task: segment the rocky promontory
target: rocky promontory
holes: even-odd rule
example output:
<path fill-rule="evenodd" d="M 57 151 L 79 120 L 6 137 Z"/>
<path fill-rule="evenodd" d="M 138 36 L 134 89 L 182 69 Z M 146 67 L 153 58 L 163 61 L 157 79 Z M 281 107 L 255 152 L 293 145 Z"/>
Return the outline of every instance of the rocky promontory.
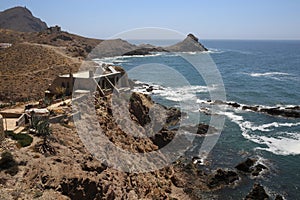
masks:
<path fill-rule="evenodd" d="M 176 44 L 170 46 L 164 47 L 155 46 L 151 45 L 135 45 L 121 39 L 117 39 L 107 40 L 102 42 L 91 52 L 90 56 L 93 58 L 99 58 L 117 56 L 122 56 L 126 55 L 130 56 L 135 55 L 148 55 L 154 52 L 200 52 L 207 51 L 207 48 L 206 48 L 200 43 L 198 38 L 192 34 L 188 34 L 184 40 Z"/>
<path fill-rule="evenodd" d="M 198 52 L 207 51 L 207 48 L 206 48 L 200 43 L 198 38 L 192 34 L 190 34 L 192 33 L 188 34 L 186 38 L 182 41 L 174 45 L 166 47 L 164 49 L 169 52 Z"/>

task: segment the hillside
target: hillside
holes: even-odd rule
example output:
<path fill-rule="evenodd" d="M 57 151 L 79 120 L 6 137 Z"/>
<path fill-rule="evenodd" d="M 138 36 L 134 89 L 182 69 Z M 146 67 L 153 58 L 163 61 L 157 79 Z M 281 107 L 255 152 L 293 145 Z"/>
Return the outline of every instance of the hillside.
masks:
<path fill-rule="evenodd" d="M 0 28 L 3 29 L 9 29 L 22 32 L 38 32 L 48 29 L 47 24 L 40 19 L 33 16 L 31 12 L 25 7 L 16 7 L 5 10 L 4 12 L 0 12 Z"/>
<path fill-rule="evenodd" d="M 16 44 L 24 42 L 42 44 L 46 44 L 58 47 L 65 47 L 67 51 L 66 52 L 68 55 L 78 57 L 78 56 L 85 57 L 93 48 L 103 41 L 98 39 L 87 38 L 66 32 L 60 30 L 60 27 L 52 27 L 42 32 L 32 32 L 28 33 L 20 32 L 15 31 L 6 29 L 0 29 L 0 42 Z"/>
<path fill-rule="evenodd" d="M 7 49 L 0 49 L 0 101 L 25 101 L 31 99 L 38 99 L 43 98 L 43 94 L 47 87 L 58 74 L 65 73 L 69 73 L 70 70 L 77 71 L 80 65 L 80 63 L 78 59 L 65 55 L 65 48 L 53 47 L 53 46 L 25 43 L 19 43 L 21 44 L 16 44 Z"/>

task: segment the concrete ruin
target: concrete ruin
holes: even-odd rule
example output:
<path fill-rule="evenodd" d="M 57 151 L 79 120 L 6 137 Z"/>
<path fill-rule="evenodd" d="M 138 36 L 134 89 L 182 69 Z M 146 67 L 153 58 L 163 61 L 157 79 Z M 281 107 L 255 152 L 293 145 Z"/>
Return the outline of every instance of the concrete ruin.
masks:
<path fill-rule="evenodd" d="M 73 92 L 83 93 L 92 92 L 98 89 L 100 95 L 104 96 L 113 90 L 118 90 L 118 87 L 128 87 L 129 85 L 128 80 L 125 73 L 122 69 L 112 65 L 104 63 L 95 67 L 89 68 L 89 70 L 77 72 L 78 73 L 71 73 L 58 76 L 49 87 L 45 92 L 45 97 L 52 98 L 55 96 L 69 96 L 73 94 Z"/>

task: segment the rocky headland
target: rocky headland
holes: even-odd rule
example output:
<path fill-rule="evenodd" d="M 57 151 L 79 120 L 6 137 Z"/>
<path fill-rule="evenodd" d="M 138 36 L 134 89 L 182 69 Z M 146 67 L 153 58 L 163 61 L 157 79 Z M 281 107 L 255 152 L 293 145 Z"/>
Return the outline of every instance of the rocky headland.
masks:
<path fill-rule="evenodd" d="M 217 191 L 230 187 L 234 187 L 238 190 L 239 185 L 250 179 L 258 182 L 265 173 L 269 173 L 269 167 L 255 158 L 250 157 L 241 163 L 233 163 L 230 169 L 213 169 L 208 163 L 196 162 L 202 158 L 181 157 L 163 168 L 141 173 L 131 173 L 123 171 L 119 171 L 96 158 L 89 151 L 80 138 L 73 120 L 69 116 L 76 111 L 70 102 L 63 101 L 57 107 L 49 106 L 50 116 L 65 115 L 63 119 L 49 125 L 51 130 L 49 135 L 48 142 L 45 147 L 44 139 L 29 127 L 23 130 L 22 134 L 32 139 L 28 144 L 24 146 L 14 139 L 14 134 L 6 132 L 6 136 L 0 145 L 0 199 L 112 199 L 209 199 Z M 156 51 L 173 51 L 177 52 L 194 51 L 202 52 L 207 50 L 194 35 L 189 34 L 185 40 L 175 45 L 164 48 L 145 45 L 137 46 L 120 39 L 108 41 L 86 38 L 65 32 L 58 27 L 48 27 L 42 22 L 31 17 L 31 13 L 24 8 L 16 8 L 14 12 L 24 13 L 40 25 L 35 29 L 29 25 L 19 30 L 13 27 L 21 27 L 13 20 L 4 22 L 11 25 L 1 25 L 0 34 L 0 42 L 13 44 L 10 48 L 0 49 L 0 95 L 0 102 L 11 102 L 11 109 L 20 109 L 20 105 L 12 106 L 17 102 L 27 102 L 31 100 L 40 100 L 44 98 L 44 91 L 57 75 L 77 71 L 82 64 L 84 59 L 92 58 L 99 49 L 93 50 L 96 46 L 103 48 L 103 57 L 109 56 L 147 54 Z M 87 124 L 88 133 L 94 129 L 94 124 L 99 125 L 110 142 L 123 150 L 134 153 L 140 153 L 155 152 L 169 144 L 175 138 L 180 121 L 186 115 L 177 109 L 158 105 L 147 95 L 139 93 L 132 93 L 129 97 L 129 103 L 120 102 L 118 112 L 113 114 L 113 104 L 119 101 L 112 101 L 113 95 L 101 96 L 92 96 L 97 119 Z M 191 131 L 202 137 L 215 132 L 206 123 L 183 127 L 184 131 Z M 261 185 L 255 184 L 251 192 L 245 195 L 246 199 L 264 199 L 270 197 Z M 146 137 L 138 137 L 127 132 L 119 126 L 121 120 L 129 130 Z M 125 111 L 129 114 L 128 118 L 115 118 L 117 113 L 121 114 Z M 148 130 L 159 126 L 155 134 L 148 136 Z M 89 117 L 89 108 L 85 107 L 87 113 L 80 116 L 85 119 Z M 7 12 L 1 12 L 1 19 L 8 17 Z M 128 111 L 123 109 L 129 106 Z M 151 113 L 153 109 L 158 112 Z M 279 194 L 276 199 L 280 198 Z"/>

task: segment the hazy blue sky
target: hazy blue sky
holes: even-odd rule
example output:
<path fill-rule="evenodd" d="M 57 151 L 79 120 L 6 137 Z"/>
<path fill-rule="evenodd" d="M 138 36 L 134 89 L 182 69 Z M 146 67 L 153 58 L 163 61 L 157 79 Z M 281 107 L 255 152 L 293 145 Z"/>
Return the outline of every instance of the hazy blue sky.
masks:
<path fill-rule="evenodd" d="M 107 38 L 120 32 L 135 28 L 148 27 L 159 27 L 173 29 L 185 34 L 192 32 L 202 39 L 300 39 L 300 0 L 192 0 L 179 1 L 173 0 L 150 0 L 152 1 L 141 0 L 80 0 L 0 0 L 0 10 L 4 10 L 11 7 L 19 5 L 28 7 L 32 11 L 34 15 L 40 18 L 49 25 L 60 25 L 64 30 L 86 36 L 100 38 Z"/>

